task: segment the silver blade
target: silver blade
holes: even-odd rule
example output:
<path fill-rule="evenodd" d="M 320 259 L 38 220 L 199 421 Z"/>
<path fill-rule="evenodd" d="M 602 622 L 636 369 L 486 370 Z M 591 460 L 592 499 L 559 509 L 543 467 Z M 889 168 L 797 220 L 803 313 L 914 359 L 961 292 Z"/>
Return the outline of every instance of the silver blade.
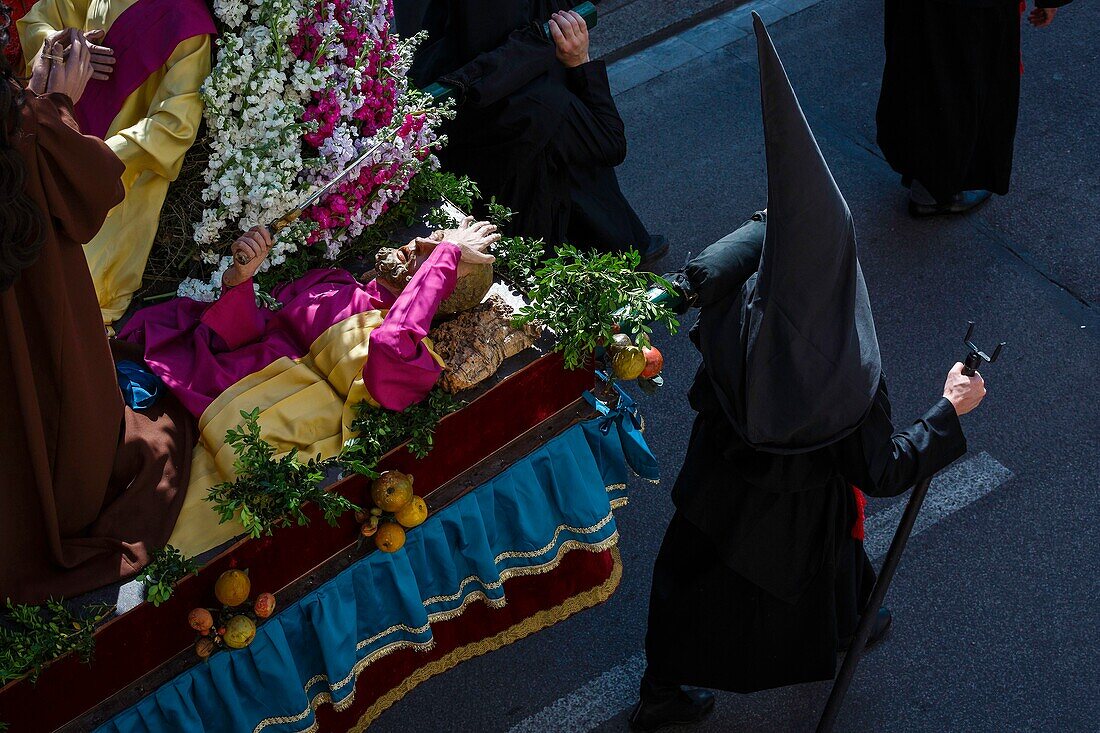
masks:
<path fill-rule="evenodd" d="M 295 209 L 298 211 L 303 211 L 315 203 L 323 196 L 334 186 L 342 181 L 368 157 L 380 147 L 384 141 L 380 140 L 365 151 L 336 176 L 306 199 L 296 205 Z"/>

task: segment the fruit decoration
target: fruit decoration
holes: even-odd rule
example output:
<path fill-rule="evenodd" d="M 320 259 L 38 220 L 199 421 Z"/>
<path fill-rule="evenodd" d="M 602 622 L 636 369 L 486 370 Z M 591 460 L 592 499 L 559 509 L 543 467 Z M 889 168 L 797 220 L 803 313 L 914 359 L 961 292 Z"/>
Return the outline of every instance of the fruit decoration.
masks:
<path fill-rule="evenodd" d="M 396 552 L 403 546 L 406 540 L 406 533 L 404 529 L 400 524 L 391 521 L 387 521 L 380 526 L 374 539 L 377 547 L 384 552 Z"/>
<path fill-rule="evenodd" d="M 212 614 L 206 608 L 196 608 L 189 613 L 188 620 L 189 625 L 195 630 L 204 635 L 208 634 L 214 623 Z"/>
<path fill-rule="evenodd" d="M 409 503 L 395 514 L 395 518 L 400 525 L 406 528 L 414 528 L 421 524 L 427 519 L 428 511 L 426 503 L 423 498 L 415 495 Z"/>
<path fill-rule="evenodd" d="M 638 380 L 640 387 L 648 394 L 652 394 L 663 382 L 660 377 L 664 364 L 663 354 L 648 341 L 647 336 L 643 334 L 636 345 L 626 333 L 616 332 L 606 348 L 605 357 L 608 367 L 615 378 L 623 381 Z"/>
<path fill-rule="evenodd" d="M 413 493 L 413 477 L 396 470 L 384 472 L 372 482 L 368 496 L 375 506 L 370 507 L 369 512 L 357 513 L 356 518 L 360 523 L 361 540 L 373 538 L 374 545 L 383 552 L 396 552 L 404 546 L 406 539 L 406 530 L 419 526 L 427 519 L 428 509 L 425 501 Z"/>
<path fill-rule="evenodd" d="M 205 636 L 197 640 L 195 646 L 195 652 L 199 658 L 204 659 L 210 657 L 215 650 L 217 646 L 213 638 Z"/>
<path fill-rule="evenodd" d="M 233 607 L 240 605 L 247 600 L 251 588 L 250 581 L 246 573 L 240 570 L 228 570 L 221 574 L 215 584 L 215 595 L 219 602 L 226 606 Z"/>
<path fill-rule="evenodd" d="M 273 614 L 276 606 L 276 600 L 274 595 L 268 592 L 259 595 L 254 602 L 253 607 L 253 611 L 256 616 L 261 619 L 267 619 Z"/>
<path fill-rule="evenodd" d="M 241 649 L 246 647 L 252 642 L 255 637 L 256 631 L 256 626 L 254 621 L 245 614 L 233 616 L 227 623 L 223 637 L 225 644 L 229 647 L 235 649 Z"/>
<path fill-rule="evenodd" d="M 660 375 L 663 369 L 664 359 L 660 351 L 655 347 L 651 345 L 646 345 L 642 350 L 645 360 L 645 367 L 641 373 L 641 378 L 646 379 L 652 379 Z"/>
<path fill-rule="evenodd" d="M 255 638 L 257 623 L 273 616 L 276 606 L 276 597 L 270 592 L 260 593 L 250 604 L 251 583 L 246 571 L 234 569 L 223 572 L 215 582 L 214 595 L 223 606 L 219 609 L 195 608 L 188 613 L 188 625 L 199 634 L 194 647 L 196 655 L 202 659 L 208 659 L 218 648 L 239 649 L 247 647 Z"/>
<path fill-rule="evenodd" d="M 413 497 L 413 477 L 394 470 L 383 472 L 380 477 L 373 481 L 371 488 L 371 498 L 375 506 L 386 512 L 396 512 L 403 508 Z"/>

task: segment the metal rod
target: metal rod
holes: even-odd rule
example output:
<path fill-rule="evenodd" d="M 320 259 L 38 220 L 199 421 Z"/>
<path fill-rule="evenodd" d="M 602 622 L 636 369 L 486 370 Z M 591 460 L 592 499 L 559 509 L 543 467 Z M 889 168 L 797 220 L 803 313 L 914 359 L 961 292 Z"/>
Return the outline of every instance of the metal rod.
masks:
<path fill-rule="evenodd" d="M 833 729 L 844 699 L 873 628 L 878 611 L 882 604 L 891 581 L 897 568 L 930 485 L 932 476 L 919 482 L 913 490 L 904 513 L 900 521 L 869 600 L 864 609 L 857 630 L 846 654 L 817 727 L 817 733 L 830 733 Z"/>

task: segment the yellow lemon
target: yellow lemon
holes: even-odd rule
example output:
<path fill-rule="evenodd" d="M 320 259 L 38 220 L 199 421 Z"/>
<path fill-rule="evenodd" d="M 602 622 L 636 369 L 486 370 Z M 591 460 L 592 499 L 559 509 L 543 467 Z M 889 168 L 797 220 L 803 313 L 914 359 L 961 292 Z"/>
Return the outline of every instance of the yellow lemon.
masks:
<path fill-rule="evenodd" d="M 215 584 L 215 596 L 225 606 L 234 607 L 244 603 L 248 598 L 250 591 L 250 582 L 246 573 L 240 570 L 228 570 L 221 574 Z"/>
<path fill-rule="evenodd" d="M 395 514 L 396 519 L 404 528 L 412 528 L 420 525 L 426 520 L 428 513 L 426 503 L 423 498 L 415 495 L 409 503 Z"/>
<path fill-rule="evenodd" d="M 404 545 L 406 538 L 406 534 L 404 528 L 400 525 L 394 522 L 386 522 L 379 527 L 375 537 L 376 546 L 383 552 L 396 552 Z"/>

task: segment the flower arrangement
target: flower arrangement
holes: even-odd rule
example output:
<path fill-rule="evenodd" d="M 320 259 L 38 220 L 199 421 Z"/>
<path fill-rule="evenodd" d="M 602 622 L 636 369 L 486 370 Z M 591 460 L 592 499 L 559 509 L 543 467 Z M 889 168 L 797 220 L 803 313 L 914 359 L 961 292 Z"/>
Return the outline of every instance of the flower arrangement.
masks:
<path fill-rule="evenodd" d="M 276 219 L 316 186 L 330 181 L 367 149 L 379 145 L 357 170 L 279 235 L 265 267 L 274 268 L 314 258 L 317 250 L 332 261 L 400 198 L 418 170 L 439 167 L 433 152 L 444 142 L 437 130 L 450 108 L 433 104 L 429 96 L 408 86 L 407 73 L 419 37 L 400 40 L 391 31 L 392 1 L 386 0 L 214 0 L 214 12 L 223 27 L 217 61 L 202 90 L 211 145 L 203 198 L 207 205 L 194 228 L 203 263 L 211 270 L 207 279 L 184 279 L 177 294 L 210 302 L 220 291 L 220 277 L 231 262 L 223 245 L 240 230 Z"/>

